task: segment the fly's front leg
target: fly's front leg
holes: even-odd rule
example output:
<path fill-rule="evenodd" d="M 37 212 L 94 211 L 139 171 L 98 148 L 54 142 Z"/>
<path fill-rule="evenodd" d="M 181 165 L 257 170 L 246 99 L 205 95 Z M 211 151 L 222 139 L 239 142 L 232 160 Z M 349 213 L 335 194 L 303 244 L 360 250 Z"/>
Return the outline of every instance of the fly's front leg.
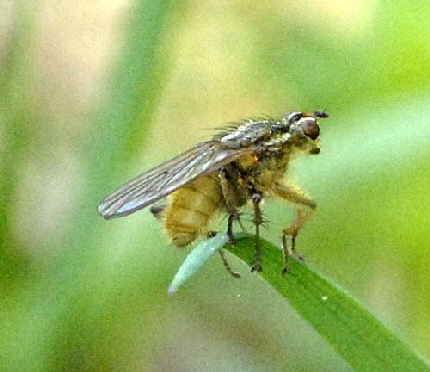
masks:
<path fill-rule="evenodd" d="M 256 231 L 256 239 L 255 254 L 255 258 L 253 266 L 251 267 L 251 271 L 255 271 L 260 272 L 262 271 L 262 264 L 261 266 L 262 258 L 262 251 L 260 237 L 260 227 L 263 223 L 263 219 L 261 210 L 260 205 L 262 198 L 262 194 L 258 192 L 254 192 L 251 196 L 251 198 L 253 205 L 254 212 L 253 221 L 255 225 Z"/>
<path fill-rule="evenodd" d="M 294 186 L 290 186 L 279 183 L 277 183 L 274 190 L 278 196 L 283 198 L 293 203 L 302 205 L 307 207 L 305 211 L 301 209 L 297 210 L 295 219 L 291 225 L 283 230 L 283 236 L 282 238 L 283 246 L 284 264 L 283 273 L 288 272 L 288 259 L 290 254 L 296 255 L 295 244 L 296 238 L 300 230 L 311 217 L 316 208 L 316 202 L 312 199 L 308 198 L 304 192 Z M 291 236 L 291 252 L 289 251 L 287 241 L 287 236 Z"/>

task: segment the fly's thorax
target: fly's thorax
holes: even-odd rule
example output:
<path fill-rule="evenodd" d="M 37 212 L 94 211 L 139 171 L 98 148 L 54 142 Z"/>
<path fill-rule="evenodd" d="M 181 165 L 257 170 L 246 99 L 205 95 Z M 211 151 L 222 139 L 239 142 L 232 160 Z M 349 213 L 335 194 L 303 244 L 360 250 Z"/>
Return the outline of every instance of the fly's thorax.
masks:
<path fill-rule="evenodd" d="M 290 158 L 290 153 L 284 151 L 279 153 L 275 156 L 269 156 L 260 160 L 258 164 L 258 168 L 254 172 L 254 182 L 258 191 L 265 193 L 272 189 L 276 181 L 283 179 L 286 172 L 287 171 Z"/>
<path fill-rule="evenodd" d="M 226 147 L 230 148 L 234 148 L 247 147 L 251 144 L 255 144 L 260 143 L 271 138 L 273 134 L 273 128 L 276 122 L 279 126 L 281 122 L 274 121 L 267 119 L 257 120 L 249 119 L 240 125 L 234 130 L 220 138 L 220 142 Z"/>
<path fill-rule="evenodd" d="M 170 237 L 175 245 L 180 246 L 187 246 L 200 236 L 207 235 L 209 222 L 216 212 L 222 208 L 224 204 L 222 191 L 217 174 L 212 174 L 201 176 L 189 184 L 180 188 L 169 196 L 171 201 L 166 208 L 164 216 L 165 228 L 167 233 Z"/>

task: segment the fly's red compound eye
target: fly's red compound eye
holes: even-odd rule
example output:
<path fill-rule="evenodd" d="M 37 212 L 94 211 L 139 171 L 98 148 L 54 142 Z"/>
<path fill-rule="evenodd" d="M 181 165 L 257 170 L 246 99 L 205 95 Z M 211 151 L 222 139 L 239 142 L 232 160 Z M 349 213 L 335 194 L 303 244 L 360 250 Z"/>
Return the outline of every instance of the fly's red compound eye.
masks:
<path fill-rule="evenodd" d="M 313 140 L 317 139 L 320 133 L 320 130 L 319 126 L 315 120 L 307 120 L 303 122 L 301 126 L 304 134 Z"/>

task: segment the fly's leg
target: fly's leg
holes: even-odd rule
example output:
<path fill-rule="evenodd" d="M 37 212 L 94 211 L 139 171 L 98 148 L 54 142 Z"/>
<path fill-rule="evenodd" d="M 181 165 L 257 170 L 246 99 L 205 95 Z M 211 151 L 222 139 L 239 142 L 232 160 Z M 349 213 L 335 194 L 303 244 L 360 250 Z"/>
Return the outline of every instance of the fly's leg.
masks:
<path fill-rule="evenodd" d="M 234 245 L 234 240 L 233 225 L 234 221 L 240 221 L 239 214 L 235 204 L 234 191 L 231 184 L 232 180 L 231 179 L 236 176 L 232 174 L 231 175 L 232 171 L 227 169 L 228 168 L 223 167 L 219 173 L 220 184 L 228 215 L 228 220 L 227 233 L 229 240 L 229 244 Z"/>
<path fill-rule="evenodd" d="M 225 167 L 220 170 L 219 175 L 220 183 L 224 200 L 228 214 L 228 223 L 227 230 L 228 240 L 228 244 L 234 245 L 234 240 L 233 225 L 234 221 L 240 221 L 239 214 L 234 202 L 235 202 L 234 196 L 231 194 L 234 192 L 230 183 L 231 181 L 231 175 Z M 222 261 L 224 265 L 227 270 L 232 276 L 236 278 L 240 278 L 240 274 L 234 271 L 229 264 L 226 258 L 222 249 L 219 250 Z"/>
<path fill-rule="evenodd" d="M 240 278 L 240 274 L 234 271 L 229 264 L 225 256 L 225 252 L 223 248 L 219 249 L 221 250 L 218 250 L 224 266 L 228 272 L 230 274 L 235 278 Z M 214 231 L 209 231 L 207 235 L 207 237 L 208 239 L 215 236 L 218 233 Z"/>
<path fill-rule="evenodd" d="M 220 249 L 219 252 L 224 266 L 228 272 L 230 274 L 235 278 L 240 278 L 240 274 L 239 273 L 234 271 L 229 264 L 226 258 L 224 253 L 224 249 Z"/>
<path fill-rule="evenodd" d="M 296 238 L 300 230 L 309 219 L 310 219 L 316 208 L 316 202 L 312 199 L 308 198 L 304 192 L 295 187 L 277 183 L 274 190 L 278 196 L 287 200 L 293 203 L 305 206 L 307 210 L 298 209 L 296 213 L 296 217 L 290 226 L 284 229 L 283 232 L 282 242 L 284 261 L 284 266 L 282 273 L 288 273 L 288 260 L 290 255 L 294 255 L 303 260 L 301 256 L 297 255 L 295 247 L 296 242 Z M 287 236 L 291 236 L 291 246 L 290 250 L 288 249 Z"/>
<path fill-rule="evenodd" d="M 251 271 L 255 271 L 260 272 L 262 271 L 262 264 L 261 266 L 262 258 L 262 251 L 260 237 L 260 227 L 263 223 L 263 219 L 261 210 L 260 205 L 262 198 L 262 194 L 256 192 L 252 194 L 251 198 L 253 205 L 254 212 L 253 221 L 255 225 L 256 232 L 256 236 L 255 255 L 254 263 L 251 268 Z"/>
<path fill-rule="evenodd" d="M 154 205 L 150 207 L 150 211 L 153 215 L 155 218 L 160 219 L 162 216 L 164 211 L 167 206 L 167 204 L 162 204 L 160 205 Z"/>
<path fill-rule="evenodd" d="M 229 213 L 228 218 L 228 224 L 227 228 L 228 242 L 229 244 L 234 245 L 234 239 L 233 226 L 233 222 L 239 217 L 234 213 Z"/>
<path fill-rule="evenodd" d="M 234 245 L 234 240 L 233 225 L 234 221 L 237 221 L 242 231 L 246 232 L 246 230 L 244 226 L 241 221 L 239 212 L 236 209 L 236 211 L 228 215 L 228 219 L 227 234 L 229 238 L 229 244 Z"/>
<path fill-rule="evenodd" d="M 295 247 L 296 237 L 299 231 L 304 225 L 311 217 L 315 209 L 301 210 L 300 208 L 296 213 L 296 218 L 291 225 L 287 228 L 283 230 L 283 237 L 291 236 L 291 254 L 296 256 L 302 260 L 304 259 L 296 253 Z"/>

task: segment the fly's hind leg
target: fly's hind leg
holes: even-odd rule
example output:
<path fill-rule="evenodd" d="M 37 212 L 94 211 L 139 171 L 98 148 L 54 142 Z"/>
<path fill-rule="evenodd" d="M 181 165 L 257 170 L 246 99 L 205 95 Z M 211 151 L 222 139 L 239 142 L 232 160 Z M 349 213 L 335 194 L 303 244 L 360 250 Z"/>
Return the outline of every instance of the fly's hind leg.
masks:
<path fill-rule="evenodd" d="M 230 274 L 235 278 L 240 278 L 240 274 L 239 273 L 234 271 L 229 264 L 225 256 L 225 252 L 223 248 L 222 248 L 218 250 L 219 253 L 224 266 L 228 272 Z M 209 231 L 207 235 L 207 237 L 208 239 L 213 237 L 218 233 L 214 231 Z"/>
<path fill-rule="evenodd" d="M 226 258 L 224 253 L 224 249 L 220 249 L 219 252 L 224 266 L 228 272 L 229 273 L 235 278 L 240 278 L 240 274 L 232 269 Z"/>
<path fill-rule="evenodd" d="M 316 208 L 316 202 L 312 199 L 308 198 L 305 193 L 296 187 L 277 183 L 274 190 L 278 196 L 287 200 L 293 203 L 301 205 L 306 207 L 306 209 L 298 209 L 296 213 L 296 217 L 290 226 L 283 230 L 282 244 L 283 248 L 284 266 L 282 273 L 288 272 L 288 259 L 291 254 L 303 259 L 301 256 L 297 255 L 295 248 L 296 238 L 300 230 L 309 219 L 310 219 Z M 290 250 L 288 249 L 287 236 L 291 236 L 291 246 Z"/>
<path fill-rule="evenodd" d="M 163 204 L 159 205 L 154 205 L 150 207 L 150 211 L 153 215 L 154 217 L 158 219 L 162 218 L 163 213 L 165 209 L 167 206 L 167 204 Z"/>
<path fill-rule="evenodd" d="M 234 193 L 234 185 L 237 184 L 239 175 L 235 168 L 229 168 L 223 167 L 219 173 L 219 177 L 221 188 L 227 211 L 228 215 L 227 236 L 228 234 L 228 244 L 234 245 L 234 240 L 233 223 L 237 220 L 242 228 L 242 226 L 238 210 L 235 204 L 236 201 Z M 236 278 L 240 278 L 240 274 L 234 271 L 229 264 L 226 258 L 222 249 L 221 248 L 220 253 L 222 261 L 227 270 L 232 276 Z"/>
<path fill-rule="evenodd" d="M 242 229 L 244 228 L 241 223 L 238 209 L 236 204 L 238 201 L 237 194 L 239 186 L 239 179 L 240 177 L 238 169 L 232 165 L 229 167 L 224 167 L 220 170 L 219 175 L 220 184 L 228 215 L 228 219 L 227 234 L 229 238 L 229 243 L 233 245 L 234 243 L 233 222 L 238 221 Z"/>

